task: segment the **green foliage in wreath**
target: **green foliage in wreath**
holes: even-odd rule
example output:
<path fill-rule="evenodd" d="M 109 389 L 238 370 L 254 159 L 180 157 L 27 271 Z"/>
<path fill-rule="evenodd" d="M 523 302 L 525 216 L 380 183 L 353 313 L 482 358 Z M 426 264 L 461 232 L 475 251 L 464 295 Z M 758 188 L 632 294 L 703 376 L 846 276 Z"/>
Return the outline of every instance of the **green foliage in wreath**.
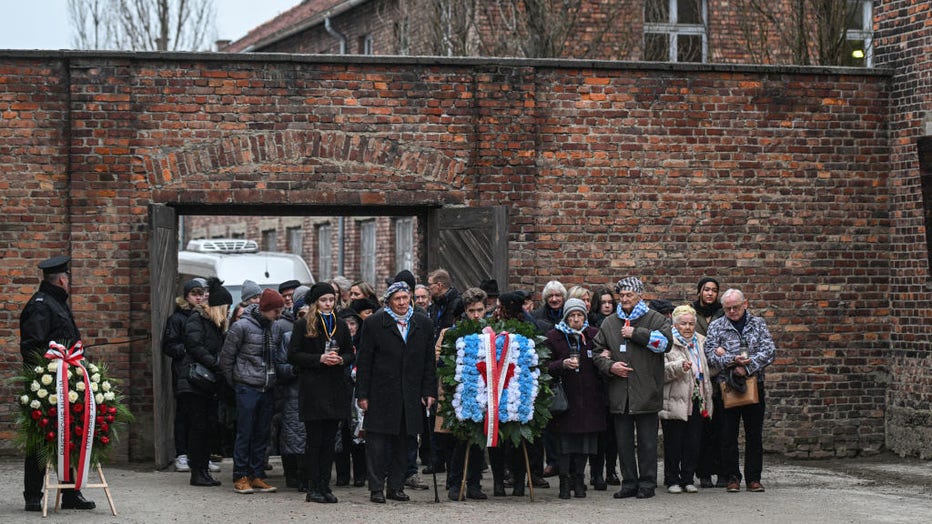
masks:
<path fill-rule="evenodd" d="M 551 418 L 549 408 L 553 394 L 550 387 L 551 378 L 547 370 L 546 364 L 550 356 L 550 350 L 544 343 L 545 339 L 532 324 L 514 319 L 504 320 L 490 318 L 479 320 L 462 320 L 446 331 L 443 338 L 437 372 L 444 398 L 439 404 L 438 413 L 443 419 L 443 427 L 450 430 L 455 437 L 485 447 L 486 441 L 483 424 L 470 421 L 457 420 L 452 403 L 457 384 L 455 377 L 457 352 L 456 341 L 460 338 L 468 335 L 481 333 L 486 326 L 491 327 L 496 333 L 507 332 L 521 335 L 534 342 L 539 364 L 535 367 L 541 371 L 538 381 L 539 392 L 535 400 L 533 417 L 529 423 L 508 422 L 499 424 L 499 437 L 501 441 L 510 441 L 518 447 L 522 439 L 532 442 L 541 435 Z"/>

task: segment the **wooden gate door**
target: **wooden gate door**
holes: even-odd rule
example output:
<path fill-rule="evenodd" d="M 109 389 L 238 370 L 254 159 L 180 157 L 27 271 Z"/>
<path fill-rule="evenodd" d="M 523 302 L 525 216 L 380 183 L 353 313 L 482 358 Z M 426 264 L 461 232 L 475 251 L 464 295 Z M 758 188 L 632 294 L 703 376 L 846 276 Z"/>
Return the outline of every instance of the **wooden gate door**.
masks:
<path fill-rule="evenodd" d="M 443 267 L 451 274 L 454 284 L 460 292 L 470 287 L 477 287 L 484 279 L 495 278 L 502 293 L 508 289 L 508 236 L 507 211 L 505 207 L 492 207 L 464 208 L 441 208 L 433 210 L 428 214 L 427 229 L 427 272 Z"/>
<path fill-rule="evenodd" d="M 152 354 L 154 438 L 154 455 L 157 468 L 163 468 L 174 459 L 174 415 L 175 407 L 171 371 L 171 360 L 162 354 L 161 345 L 164 327 L 173 310 L 178 260 L 178 236 L 176 214 L 174 209 L 164 205 L 152 204 L 149 208 L 149 235 L 150 271 Z"/>

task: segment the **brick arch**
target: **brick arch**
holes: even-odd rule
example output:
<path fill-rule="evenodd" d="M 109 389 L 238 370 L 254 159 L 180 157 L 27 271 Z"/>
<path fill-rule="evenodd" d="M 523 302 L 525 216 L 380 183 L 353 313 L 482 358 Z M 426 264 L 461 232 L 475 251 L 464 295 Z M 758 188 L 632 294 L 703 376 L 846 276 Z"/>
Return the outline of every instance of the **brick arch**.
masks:
<path fill-rule="evenodd" d="M 256 134 L 228 136 L 218 140 L 193 146 L 138 155 L 137 162 L 154 193 L 154 201 L 175 202 L 237 203 L 241 196 L 244 202 L 260 201 L 271 204 L 283 203 L 366 204 L 462 203 L 465 197 L 465 159 L 450 157 L 442 151 L 418 144 L 403 143 L 397 139 L 333 131 L 302 130 L 283 130 Z"/>

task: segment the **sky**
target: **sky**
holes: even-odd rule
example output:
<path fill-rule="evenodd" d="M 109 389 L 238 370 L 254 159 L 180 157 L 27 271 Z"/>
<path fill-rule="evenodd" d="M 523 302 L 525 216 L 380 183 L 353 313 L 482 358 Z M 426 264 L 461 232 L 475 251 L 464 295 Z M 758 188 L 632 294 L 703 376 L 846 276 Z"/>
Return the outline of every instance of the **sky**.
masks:
<path fill-rule="evenodd" d="M 4 15 L 4 27 L 0 34 L 0 49 L 71 49 L 73 37 L 68 18 L 68 0 L 0 0 L 0 7 Z M 216 15 L 217 38 L 235 40 L 245 36 L 253 28 L 298 4 L 302 0 L 214 0 Z"/>

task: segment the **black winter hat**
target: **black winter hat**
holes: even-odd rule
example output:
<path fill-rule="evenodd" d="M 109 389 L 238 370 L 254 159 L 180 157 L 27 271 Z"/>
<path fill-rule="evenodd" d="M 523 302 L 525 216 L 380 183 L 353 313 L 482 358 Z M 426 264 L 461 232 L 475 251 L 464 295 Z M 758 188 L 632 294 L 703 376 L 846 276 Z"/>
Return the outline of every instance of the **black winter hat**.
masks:
<path fill-rule="evenodd" d="M 416 284 L 416 280 L 414 275 L 408 270 L 403 270 L 398 272 L 391 283 L 388 284 L 401 281 L 406 283 L 411 291 L 415 290 Z"/>
<path fill-rule="evenodd" d="M 370 310 L 374 312 L 380 308 L 379 304 L 375 301 L 371 299 L 367 298 L 362 298 L 351 301 L 350 308 L 357 312 L 361 312 L 366 310 Z"/>
<path fill-rule="evenodd" d="M 333 288 L 329 283 L 321 282 L 317 282 L 310 289 L 305 296 L 305 300 L 307 304 L 314 304 L 321 297 L 327 294 L 336 294 Z"/>
<path fill-rule="evenodd" d="M 498 285 L 496 279 L 488 279 L 482 281 L 479 286 L 480 289 L 486 292 L 487 296 L 493 298 L 499 297 L 500 294 Z"/>
<path fill-rule="evenodd" d="M 287 290 L 294 289 L 298 288 L 301 284 L 298 280 L 289 280 L 282 283 L 278 286 L 278 293 L 282 293 Z"/>
<path fill-rule="evenodd" d="M 512 317 L 519 317 L 520 313 L 522 312 L 525 299 L 525 295 L 521 292 L 513 291 L 511 292 L 505 293 L 499 296 L 499 303 L 502 308 L 506 312 Z"/>
<path fill-rule="evenodd" d="M 232 296 L 222 285 L 224 281 L 221 281 L 215 277 L 211 277 L 208 281 L 208 288 L 209 292 L 208 305 L 212 306 L 231 305 L 233 301 Z"/>

